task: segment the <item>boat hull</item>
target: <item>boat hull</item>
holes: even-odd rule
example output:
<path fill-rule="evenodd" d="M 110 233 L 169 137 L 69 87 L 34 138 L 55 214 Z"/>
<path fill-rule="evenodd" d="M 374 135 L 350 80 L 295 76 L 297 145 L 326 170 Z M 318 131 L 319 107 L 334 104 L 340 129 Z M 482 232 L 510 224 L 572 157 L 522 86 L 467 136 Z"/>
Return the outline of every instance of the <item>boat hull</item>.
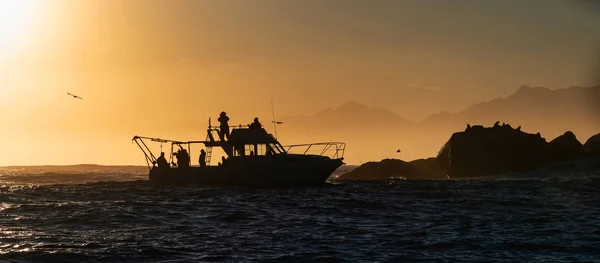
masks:
<path fill-rule="evenodd" d="M 163 185 L 173 185 L 226 186 L 278 187 L 283 186 L 296 186 L 319 185 L 326 184 L 329 176 L 344 163 L 341 159 L 332 159 L 320 156 L 292 155 L 288 155 L 284 157 L 251 157 L 232 159 L 229 164 L 218 166 L 175 168 L 159 168 L 155 167 L 150 170 L 149 178 L 152 183 Z"/>

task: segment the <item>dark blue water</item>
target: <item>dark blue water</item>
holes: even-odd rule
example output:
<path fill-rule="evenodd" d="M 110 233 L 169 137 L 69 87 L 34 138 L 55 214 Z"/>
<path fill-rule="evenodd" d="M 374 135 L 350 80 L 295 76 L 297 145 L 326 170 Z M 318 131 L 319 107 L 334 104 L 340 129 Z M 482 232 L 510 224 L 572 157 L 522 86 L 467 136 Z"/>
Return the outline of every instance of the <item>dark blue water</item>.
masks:
<path fill-rule="evenodd" d="M 344 183 L 325 187 L 290 189 L 200 188 L 174 188 L 154 187 L 143 181 L 115 182 L 96 182 L 81 184 L 32 184 L 12 183 L 0 187 L 0 261 L 83 262 L 383 262 L 600 262 L 600 173 L 564 173 L 555 175 L 517 176 L 496 179 Z"/>

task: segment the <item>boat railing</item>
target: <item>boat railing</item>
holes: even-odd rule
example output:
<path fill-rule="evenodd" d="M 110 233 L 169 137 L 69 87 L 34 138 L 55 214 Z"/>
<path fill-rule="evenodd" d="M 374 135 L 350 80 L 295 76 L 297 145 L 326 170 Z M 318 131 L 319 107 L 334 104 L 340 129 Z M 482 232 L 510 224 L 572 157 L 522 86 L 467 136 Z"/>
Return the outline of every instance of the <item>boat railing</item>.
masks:
<path fill-rule="evenodd" d="M 220 146 L 223 141 L 220 138 L 219 134 L 220 130 L 220 126 L 214 126 L 210 124 L 210 118 L 209 121 L 209 125 L 207 131 L 207 138 L 206 140 L 210 146 Z M 235 129 L 238 129 L 249 128 L 249 125 L 238 125 L 236 126 L 229 126 L 230 132 Z"/>
<path fill-rule="evenodd" d="M 305 155 L 310 154 L 315 154 L 321 156 L 325 156 L 329 157 L 333 159 L 342 159 L 344 155 L 346 144 L 342 142 L 318 142 L 320 143 L 315 143 L 299 144 L 283 146 L 287 153 L 294 154 L 301 154 Z"/>
<path fill-rule="evenodd" d="M 235 129 L 248 128 L 251 126 L 249 125 L 240 125 L 242 124 L 234 126 L 229 126 L 230 129 Z M 220 130 L 220 126 L 209 126 L 208 129 L 211 130 L 216 130 L 214 131 Z"/>
<path fill-rule="evenodd" d="M 184 148 L 183 146 L 187 146 L 187 152 L 191 154 L 191 145 L 196 144 L 203 144 L 205 145 L 210 142 L 204 141 L 181 141 L 165 139 L 149 137 L 139 136 L 134 136 L 132 141 L 136 143 L 141 150 L 145 157 L 146 162 L 149 169 L 155 166 L 157 158 L 152 151 L 148 145 L 144 140 L 152 142 L 157 142 L 161 144 L 161 153 L 162 151 L 162 144 L 170 144 L 169 161 L 172 164 L 174 160 L 174 156 L 173 154 L 175 150 L 174 147 L 177 146 Z"/>

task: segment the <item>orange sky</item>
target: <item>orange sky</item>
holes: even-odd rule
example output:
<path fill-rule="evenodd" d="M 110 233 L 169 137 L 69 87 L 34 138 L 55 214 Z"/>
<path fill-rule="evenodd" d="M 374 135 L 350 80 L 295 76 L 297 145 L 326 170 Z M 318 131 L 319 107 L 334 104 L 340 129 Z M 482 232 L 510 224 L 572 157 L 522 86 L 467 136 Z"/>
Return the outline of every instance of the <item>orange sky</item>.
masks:
<path fill-rule="evenodd" d="M 274 98 L 278 115 L 309 114 L 353 100 L 371 105 L 385 107 L 410 120 L 420 120 L 441 110 L 458 111 L 473 103 L 510 94 L 522 84 L 560 88 L 572 85 L 594 85 L 593 71 L 600 60 L 600 16 L 573 2 L 548 0 L 538 1 L 451 1 L 265 0 L 128 0 L 0 0 L 0 109 L 3 113 L 1 136 L 5 154 L 0 161 L 0 165 L 94 163 L 105 164 L 143 164 L 143 157 L 130 142 L 132 135 L 203 139 L 207 117 L 216 118 L 220 110 L 228 111 L 233 123 L 249 123 L 255 115 L 267 122 L 271 117 L 270 99 Z M 398 98 L 424 91 L 444 92 L 446 100 L 417 103 L 398 103 Z M 79 94 L 85 100 L 72 100 L 65 92 Z"/>

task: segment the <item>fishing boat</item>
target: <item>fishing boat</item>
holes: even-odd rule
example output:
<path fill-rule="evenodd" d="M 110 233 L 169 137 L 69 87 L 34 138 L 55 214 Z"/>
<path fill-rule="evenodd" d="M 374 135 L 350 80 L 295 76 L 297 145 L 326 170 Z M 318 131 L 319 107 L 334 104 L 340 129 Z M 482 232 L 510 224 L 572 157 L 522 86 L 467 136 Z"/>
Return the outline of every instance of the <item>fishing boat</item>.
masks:
<path fill-rule="evenodd" d="M 344 154 L 346 144 L 341 142 L 324 142 L 284 146 L 271 134 L 261 127 L 257 128 L 246 125 L 239 125 L 231 129 L 229 137 L 221 139 L 219 135 L 219 127 L 212 127 L 209 120 L 206 139 L 202 141 L 181 141 L 139 136 L 134 136 L 133 140 L 143 152 L 149 169 L 149 181 L 161 185 L 253 186 L 266 187 L 295 186 L 301 186 L 325 184 L 332 173 L 343 164 Z M 147 141 L 162 144 L 170 144 L 169 163 L 166 167 L 157 167 L 158 159 L 148 146 Z M 197 145 L 205 151 L 204 163 L 200 159 L 198 165 L 193 165 L 190 158 L 183 158 L 177 153 L 185 152 L 188 156 Z M 215 166 L 212 159 L 214 146 L 222 149 L 223 154 L 222 161 Z M 178 152 L 173 151 L 178 148 Z"/>

